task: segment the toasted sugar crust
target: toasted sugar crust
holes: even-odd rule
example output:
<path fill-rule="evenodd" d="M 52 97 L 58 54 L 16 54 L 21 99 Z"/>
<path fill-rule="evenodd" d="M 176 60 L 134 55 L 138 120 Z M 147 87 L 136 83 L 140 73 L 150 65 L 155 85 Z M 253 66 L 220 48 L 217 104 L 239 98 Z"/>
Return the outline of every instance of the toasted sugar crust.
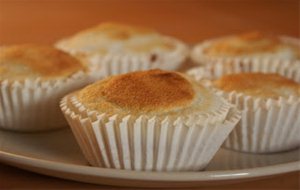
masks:
<path fill-rule="evenodd" d="M 257 97 L 278 99 L 279 97 L 283 97 L 287 98 L 290 96 L 300 96 L 300 84 L 292 80 L 282 76 L 278 74 L 254 73 L 241 73 L 237 74 L 232 74 L 226 75 L 217 80 L 214 81 L 214 86 L 224 91 L 229 92 L 234 91 L 248 95 Z"/>
<path fill-rule="evenodd" d="M 159 49 L 167 51 L 172 51 L 177 47 L 173 41 L 167 40 L 155 30 L 141 27 L 138 27 L 115 23 L 103 23 L 96 26 L 82 31 L 68 38 L 62 40 L 57 43 L 58 47 L 68 51 L 80 53 L 80 52 L 91 53 L 95 53 L 99 54 L 132 52 L 139 53 L 146 53 L 154 50 Z"/>
<path fill-rule="evenodd" d="M 85 67 L 77 59 L 62 51 L 54 48 L 50 46 L 45 46 L 29 44 L 22 45 L 17 45 L 1 48 L 0 53 L 0 72 L 2 76 L 1 78 L 14 78 L 39 77 L 51 78 L 52 77 L 61 77 L 68 76 L 81 70 L 85 70 Z"/>
<path fill-rule="evenodd" d="M 157 107 L 161 107 L 166 108 L 174 106 L 181 106 L 187 103 L 190 103 L 194 96 L 194 91 L 190 83 L 183 77 L 176 73 L 169 72 L 165 72 L 158 70 L 153 70 L 148 72 L 142 72 L 134 73 L 117 77 L 111 80 L 103 86 L 102 94 L 108 102 L 113 102 L 119 106 L 131 109 L 142 109 L 146 111 L 156 109 Z"/>
<path fill-rule="evenodd" d="M 149 71 L 135 72 L 127 74 L 116 76 L 87 87 L 83 90 L 79 92 L 79 100 L 84 103 L 94 103 L 98 101 L 102 103 L 98 104 L 93 104 L 93 109 L 100 110 L 106 110 L 106 107 L 112 105 L 131 112 L 151 112 L 157 110 L 169 110 L 174 108 L 183 107 L 190 104 L 195 99 L 195 93 L 193 87 L 189 81 L 176 72 L 169 72 L 158 70 L 151 70 Z"/>
<path fill-rule="evenodd" d="M 253 32 L 243 33 L 236 36 L 242 40 L 252 42 L 250 41 L 255 41 L 264 40 L 267 36 L 262 34 L 261 32 L 255 31 L 251 31 Z M 274 41 L 278 41 L 278 39 L 273 36 L 268 36 L 268 38 L 273 40 Z"/>
<path fill-rule="evenodd" d="M 127 25 L 117 23 L 107 22 L 108 23 L 103 23 L 96 26 L 83 31 L 77 34 L 92 33 L 97 33 L 106 34 L 109 38 L 119 40 L 126 40 L 136 35 L 145 35 L 153 33 L 156 33 L 156 31 L 152 29 L 141 27 L 135 27 Z"/>
<path fill-rule="evenodd" d="M 126 49 L 127 48 L 131 51 L 139 53 L 147 52 L 151 52 L 152 50 L 156 48 L 161 48 L 170 51 L 175 49 L 176 47 L 177 46 L 173 43 L 169 41 L 164 41 L 158 38 L 157 39 L 147 42 L 149 43 L 143 44 L 137 44 L 139 43 L 134 44 L 130 44 L 126 45 Z"/>
<path fill-rule="evenodd" d="M 265 53 L 275 53 L 279 51 L 288 49 L 293 52 L 296 56 L 300 55 L 299 51 L 299 47 L 294 45 L 285 43 L 281 41 L 278 37 L 269 35 L 265 35 L 259 32 L 250 32 L 222 39 L 213 43 L 208 47 L 204 51 L 205 54 L 214 56 L 223 55 L 234 56 Z"/>

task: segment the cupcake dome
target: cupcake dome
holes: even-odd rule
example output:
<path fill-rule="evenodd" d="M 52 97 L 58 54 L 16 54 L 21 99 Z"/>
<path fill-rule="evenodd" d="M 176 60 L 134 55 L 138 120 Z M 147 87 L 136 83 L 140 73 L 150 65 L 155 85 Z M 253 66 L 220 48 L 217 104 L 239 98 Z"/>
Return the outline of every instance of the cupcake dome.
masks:
<path fill-rule="evenodd" d="M 179 74 L 170 72 L 165 72 L 158 70 L 150 70 L 152 71 L 132 73 L 127 75 L 122 75 L 107 79 L 87 87 L 82 90 L 78 93 L 78 100 L 85 105 L 89 109 L 114 114 L 116 113 L 125 115 L 130 114 L 138 115 L 143 113 L 157 116 L 169 114 L 176 116 L 181 115 L 187 111 L 187 115 L 194 112 L 207 112 L 216 111 L 222 105 L 222 101 L 217 97 L 212 95 L 211 93 L 201 86 L 194 86 L 186 79 Z"/>
<path fill-rule="evenodd" d="M 284 151 L 298 147 L 300 144 L 299 136 L 300 130 L 300 120 L 298 116 L 300 115 L 300 72 L 299 67 L 292 64 L 284 64 L 281 62 L 274 63 L 273 61 L 267 62 L 253 61 L 243 61 L 245 62 L 235 61 L 237 62 L 216 63 L 218 64 L 190 70 L 188 73 L 193 76 L 202 83 L 216 91 L 216 93 L 227 99 L 238 107 L 242 112 L 242 116 L 241 120 L 229 136 L 224 145 L 225 147 L 244 152 L 261 153 L 268 153 Z"/>
<path fill-rule="evenodd" d="M 228 93 L 234 91 L 238 93 L 242 93 L 249 96 L 260 98 L 266 98 L 279 99 L 280 97 L 284 98 L 288 98 L 291 96 L 300 97 L 300 84 L 291 79 L 285 77 L 278 74 L 270 73 L 259 73 L 253 72 L 255 73 L 247 73 L 229 74 L 221 77 L 221 78 L 214 81 L 213 86 L 224 91 Z"/>
<path fill-rule="evenodd" d="M 300 60 L 300 52 L 299 39 L 287 37 L 274 36 L 263 34 L 259 32 L 249 32 L 244 34 L 228 36 L 226 37 L 215 39 L 205 41 L 195 46 L 191 54 L 193 60 L 197 63 L 204 64 L 208 61 L 219 60 L 241 59 L 245 58 L 258 59 L 264 58 L 265 59 Z"/>
<path fill-rule="evenodd" d="M 161 171 L 194 170 L 203 169 L 211 159 L 239 119 L 239 112 L 230 104 L 210 91 L 179 73 L 155 70 L 131 73 L 112 77 L 98 82 L 65 97 L 61 103 L 61 107 L 88 161 L 95 166 L 124 169 Z"/>
<path fill-rule="evenodd" d="M 38 78 L 45 79 L 58 78 L 67 77 L 81 70 L 83 71 L 86 69 L 78 60 L 62 51 L 55 49 L 51 47 L 45 46 L 32 45 L 28 44 L 29 45 L 19 45 L 7 47 L 2 48 L 0 52 L 0 79 L 3 80 L 7 79 L 12 80 L 30 79 L 34 79 Z"/>
<path fill-rule="evenodd" d="M 80 32 L 68 38 L 63 39 L 56 43 L 57 47 L 63 50 L 71 53 L 85 60 L 89 63 L 89 66 L 99 70 L 99 77 L 119 74 L 139 70 L 145 70 L 153 68 L 172 69 L 176 69 L 184 60 L 187 56 L 187 47 L 181 42 L 171 37 L 160 35 L 156 30 L 113 23 L 105 23 Z"/>
<path fill-rule="evenodd" d="M 65 53 L 52 47 L 29 44 L 23 45 L 8 46 L 0 49 L 0 123 L 0 127 L 6 129 L 22 131 L 37 131 L 61 127 L 66 125 L 58 106 L 59 100 L 63 95 L 86 84 L 88 80 L 88 76 L 85 72 L 86 68 L 76 59 Z"/>

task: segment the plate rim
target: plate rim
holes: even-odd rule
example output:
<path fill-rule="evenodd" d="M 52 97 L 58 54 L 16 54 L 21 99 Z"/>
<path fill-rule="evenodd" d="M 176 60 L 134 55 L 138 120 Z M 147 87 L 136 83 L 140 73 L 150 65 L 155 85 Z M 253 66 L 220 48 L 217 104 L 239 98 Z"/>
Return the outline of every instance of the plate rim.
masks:
<path fill-rule="evenodd" d="M 48 160 L 32 157 L 21 155 L 0 150 L 0 162 L 7 164 L 37 173 L 46 174 L 32 169 L 31 167 L 45 169 L 48 171 L 63 172 L 71 173 L 78 175 L 87 175 L 97 177 L 102 177 L 114 179 L 119 179 L 145 181 L 152 181 L 185 182 L 205 181 L 234 180 L 253 178 L 274 175 L 297 171 L 300 171 L 300 160 L 291 162 L 284 163 L 261 167 L 239 169 L 231 170 L 209 171 L 200 171 L 162 172 L 140 171 L 123 170 L 117 169 L 103 168 L 88 166 L 79 165 L 60 162 Z M 65 179 L 69 179 L 71 178 L 61 177 L 56 175 L 50 174 L 45 175 L 57 177 Z M 30 168 L 19 167 L 19 165 L 27 166 Z"/>

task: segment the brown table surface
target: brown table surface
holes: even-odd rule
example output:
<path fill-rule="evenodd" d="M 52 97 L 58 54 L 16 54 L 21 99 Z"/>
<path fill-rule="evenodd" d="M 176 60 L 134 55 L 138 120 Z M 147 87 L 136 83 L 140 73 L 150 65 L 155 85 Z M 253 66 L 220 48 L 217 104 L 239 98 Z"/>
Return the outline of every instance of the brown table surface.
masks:
<path fill-rule="evenodd" d="M 210 1 L 174 0 L 147 0 L 98 0 L 77 0 L 73 1 L 63 0 L 62 1 L 54 0 L 39 1 L 35 0 L 0 0 L 0 45 L 5 45 L 19 43 L 32 43 L 50 44 L 62 37 L 67 36 L 77 31 L 104 21 L 114 21 L 137 25 L 141 25 L 155 28 L 163 33 L 177 37 L 191 44 L 195 43 L 203 39 L 236 33 L 257 30 L 268 33 L 275 34 L 283 34 L 298 37 L 300 36 L 300 0 L 214 0 Z M 69 181 L 36 174 L 11 167 L 6 165 L 0 164 L 0 189 L 119 189 L 115 187 L 93 185 Z M 249 182 L 243 182 L 234 184 L 214 186 L 204 189 L 300 189 L 299 178 L 299 171 Z"/>

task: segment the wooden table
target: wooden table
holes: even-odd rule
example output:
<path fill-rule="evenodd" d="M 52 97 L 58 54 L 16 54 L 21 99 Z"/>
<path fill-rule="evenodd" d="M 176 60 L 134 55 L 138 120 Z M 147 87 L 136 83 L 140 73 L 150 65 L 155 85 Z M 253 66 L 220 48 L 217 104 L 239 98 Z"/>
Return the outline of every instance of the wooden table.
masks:
<path fill-rule="evenodd" d="M 97 1 L 93 0 L 59 1 L 52 0 L 42 1 L 30 0 L 26 1 L 22 0 L 0 0 L 0 45 L 5 45 L 19 43 L 32 43 L 50 44 L 62 37 L 67 36 L 77 31 L 104 21 L 116 21 L 126 23 L 146 26 L 155 28 L 164 33 L 175 36 L 191 44 L 195 43 L 201 40 L 208 38 L 229 34 L 255 30 L 259 30 L 267 33 L 282 34 L 298 37 L 300 36 L 299 0 L 225 0 L 200 1 L 168 0 L 160 0 L 153 1 L 139 0 L 107 0 Z M 6 165 L 0 164 L 0 189 L 8 189 L 13 188 L 24 189 L 119 189 L 114 187 L 100 186 L 68 181 L 40 175 L 17 169 Z M 294 173 L 285 174 L 251 182 L 246 182 L 230 185 L 215 186 L 207 189 L 299 189 L 299 172 L 292 172 Z"/>

